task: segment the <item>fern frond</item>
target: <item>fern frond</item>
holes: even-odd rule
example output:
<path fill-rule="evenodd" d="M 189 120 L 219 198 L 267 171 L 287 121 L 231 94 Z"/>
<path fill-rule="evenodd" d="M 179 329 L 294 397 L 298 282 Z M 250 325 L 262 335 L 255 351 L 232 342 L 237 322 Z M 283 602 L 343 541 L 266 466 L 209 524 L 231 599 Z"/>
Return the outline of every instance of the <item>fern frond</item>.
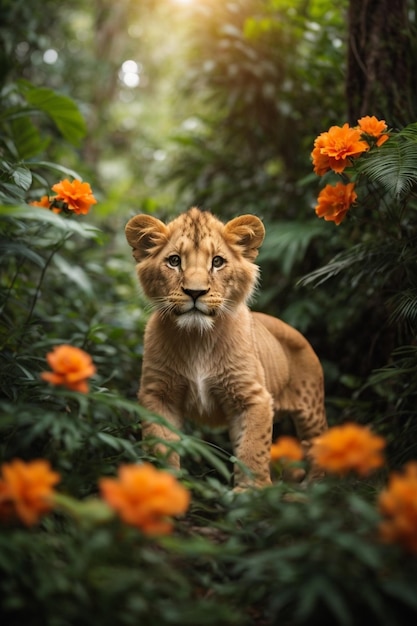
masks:
<path fill-rule="evenodd" d="M 362 162 L 358 164 L 358 171 L 363 174 L 371 181 L 382 187 L 385 191 L 395 197 L 401 196 L 409 192 L 417 183 L 417 123 L 408 126 L 399 133 L 393 136 L 380 147 L 373 150 L 363 157 Z"/>
<path fill-rule="evenodd" d="M 385 383 L 389 380 L 399 379 L 407 377 L 407 386 L 410 386 L 411 381 L 410 376 L 415 374 L 417 365 L 417 347 L 412 345 L 404 345 L 395 349 L 390 356 L 390 363 L 384 367 L 373 370 L 368 380 L 362 389 L 364 389 L 375 384 Z M 415 376 L 412 381 L 415 382 Z"/>
<path fill-rule="evenodd" d="M 392 274 L 393 270 L 398 268 L 401 251 L 401 243 L 394 241 L 370 243 L 360 243 L 352 247 L 339 253 L 324 266 L 301 278 L 298 284 L 302 286 L 310 285 L 318 286 L 330 279 L 340 274 L 348 276 L 350 281 L 352 281 L 356 284 L 363 280 L 368 280 L 371 275 L 373 282 L 377 281 L 380 286 L 386 282 Z"/>
<path fill-rule="evenodd" d="M 417 122 L 408 125 L 403 128 L 399 133 L 400 136 L 409 140 L 415 143 L 417 143 Z"/>
<path fill-rule="evenodd" d="M 417 290 L 413 289 L 409 289 L 399 294 L 392 302 L 395 307 L 391 314 L 391 321 L 394 322 L 405 320 L 412 324 L 417 321 Z"/>
<path fill-rule="evenodd" d="M 297 285 L 304 286 L 308 285 L 319 286 L 331 278 L 349 270 L 352 266 L 360 264 L 363 266 L 364 262 L 369 259 L 369 249 L 362 244 L 358 244 L 350 249 L 337 254 L 330 262 L 305 276 L 298 281 Z"/>

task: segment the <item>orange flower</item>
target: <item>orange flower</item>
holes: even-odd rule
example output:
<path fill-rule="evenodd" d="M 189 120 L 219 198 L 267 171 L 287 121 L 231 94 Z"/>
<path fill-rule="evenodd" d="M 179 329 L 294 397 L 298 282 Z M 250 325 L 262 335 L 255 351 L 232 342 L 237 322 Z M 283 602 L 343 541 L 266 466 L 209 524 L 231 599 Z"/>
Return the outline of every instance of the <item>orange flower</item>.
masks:
<path fill-rule="evenodd" d="M 379 147 L 389 139 L 391 137 L 387 134 L 383 134 L 377 139 L 376 143 L 377 147 Z"/>
<path fill-rule="evenodd" d="M 316 216 L 323 218 L 327 221 L 334 221 L 337 226 L 342 222 L 351 206 L 357 200 L 357 195 L 354 189 L 354 183 L 345 184 L 340 182 L 333 186 L 327 184 L 319 194 L 318 199 L 318 203 L 315 208 Z"/>
<path fill-rule="evenodd" d="M 72 210 L 77 214 L 87 214 L 91 206 L 97 203 L 97 202 L 93 194 L 89 183 L 79 181 L 79 180 L 70 181 L 66 179 L 56 184 L 51 189 L 57 193 L 56 200 L 65 202 L 70 210 Z"/>
<path fill-rule="evenodd" d="M 387 488 L 379 495 L 379 509 L 385 519 L 380 526 L 380 534 L 382 539 L 389 543 L 398 543 L 411 552 L 417 553 L 417 462 L 409 462 L 404 469 L 404 473 L 391 473 Z"/>
<path fill-rule="evenodd" d="M 30 202 L 30 205 L 48 209 L 55 213 L 61 213 L 62 209 L 58 207 L 54 206 L 53 202 L 56 198 L 49 198 L 49 197 L 45 195 L 46 196 L 42 196 L 40 201 L 34 201 Z"/>
<path fill-rule="evenodd" d="M 17 517 L 27 526 L 35 524 L 41 516 L 51 510 L 53 506 L 52 497 L 54 492 L 52 488 L 60 479 L 60 475 L 51 470 L 49 462 L 44 460 L 37 460 L 26 462 L 16 459 L 9 463 L 5 463 L 1 466 L 2 474 L 0 481 L 0 519 L 7 520 Z"/>
<path fill-rule="evenodd" d="M 282 436 L 277 439 L 275 443 L 271 445 L 271 461 L 279 461 L 286 465 L 289 462 L 302 460 L 303 457 L 303 453 L 301 445 L 295 437 L 286 436 Z"/>
<path fill-rule="evenodd" d="M 322 133 L 315 141 L 315 148 L 312 153 L 313 161 L 315 168 L 315 172 L 324 170 L 326 156 L 328 159 L 328 167 L 338 173 L 343 172 L 346 167 L 351 164 L 351 159 L 358 156 L 363 152 L 369 149 L 368 143 L 361 140 L 361 131 L 350 127 L 346 122 L 342 127 L 337 126 L 333 126 L 326 132 Z"/>
<path fill-rule="evenodd" d="M 317 175 L 321 176 L 331 169 L 330 164 L 329 155 L 322 153 L 322 149 L 325 148 L 326 143 L 323 132 L 319 137 L 317 137 L 314 143 L 314 148 L 311 154 L 312 159 L 313 163 L 313 170 Z"/>
<path fill-rule="evenodd" d="M 61 385 L 71 390 L 80 392 L 87 393 L 89 389 L 87 379 L 95 373 L 96 369 L 92 362 L 91 356 L 79 348 L 64 344 L 56 347 L 52 352 L 47 354 L 47 361 L 54 372 L 42 372 L 40 377 L 44 380 L 54 385 Z"/>
<path fill-rule="evenodd" d="M 119 468 L 118 479 L 102 478 L 99 483 L 101 494 L 108 504 L 117 511 L 123 521 L 140 529 L 146 534 L 168 534 L 172 529 L 172 522 L 166 517 L 184 513 L 189 506 L 190 494 L 171 474 L 165 471 L 158 470 L 148 462 L 141 465 L 124 465 Z"/>
<path fill-rule="evenodd" d="M 364 476 L 384 464 L 383 451 L 386 441 L 381 437 L 372 433 L 369 428 L 352 423 L 342 425 L 331 428 L 324 434 L 313 441 L 311 454 L 317 466 L 336 474 L 345 475 L 352 471 Z"/>
<path fill-rule="evenodd" d="M 42 196 L 40 201 L 34 201 L 30 202 L 30 205 L 40 207 L 49 209 L 50 207 L 50 201 L 49 196 L 45 195 L 43 196 Z"/>
<path fill-rule="evenodd" d="M 375 139 L 375 144 L 379 147 L 389 139 L 389 135 L 384 133 L 387 131 L 387 125 L 385 120 L 379 120 L 374 116 L 365 116 L 358 120 L 359 128 L 363 134 L 367 135 Z"/>

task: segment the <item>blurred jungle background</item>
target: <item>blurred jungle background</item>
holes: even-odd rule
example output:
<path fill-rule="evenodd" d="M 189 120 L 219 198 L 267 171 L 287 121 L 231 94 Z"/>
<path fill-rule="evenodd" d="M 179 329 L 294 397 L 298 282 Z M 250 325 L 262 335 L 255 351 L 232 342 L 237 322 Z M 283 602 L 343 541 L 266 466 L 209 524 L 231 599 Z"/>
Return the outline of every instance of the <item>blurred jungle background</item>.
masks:
<path fill-rule="evenodd" d="M 193 206 L 209 209 L 223 219 L 250 212 L 263 219 L 267 233 L 259 258 L 263 279 L 253 307 L 283 319 L 305 333 L 320 357 L 325 372 L 328 419 L 331 426 L 349 420 L 370 426 L 387 439 L 389 466 L 394 469 L 417 456 L 417 273 L 416 269 L 417 101 L 416 0 L 90 0 L 0 0 L 0 192 L 1 322 L 0 383 L 2 459 L 46 457 L 63 473 L 67 492 L 89 495 L 98 476 L 113 473 L 120 462 L 140 459 L 140 415 L 134 409 L 141 364 L 143 330 L 150 312 L 138 289 L 132 256 L 123 236 L 127 219 L 142 211 L 166 220 Z M 265 562 L 267 547 L 256 537 L 266 515 L 281 517 L 283 534 L 288 537 L 293 502 L 284 514 L 276 500 L 255 498 L 241 507 L 242 518 L 253 512 L 246 535 L 242 529 L 225 551 L 227 564 L 217 564 L 221 554 L 211 543 L 178 544 L 170 556 L 141 544 L 123 565 L 123 535 L 119 546 L 88 528 L 62 530 L 63 520 L 36 535 L 38 548 L 20 529 L 14 554 L 6 537 L 0 564 L 10 579 L 2 593 L 9 596 L 9 623 L 52 624 L 92 623 L 98 601 L 108 597 L 108 607 L 100 609 L 100 624 L 112 623 L 227 624 L 350 624 L 361 606 L 366 623 L 396 623 L 388 605 L 417 612 L 412 592 L 400 580 L 400 560 L 393 565 L 392 604 L 384 604 L 388 585 L 378 577 L 384 566 L 378 550 L 366 550 L 370 527 L 357 529 L 358 503 L 347 508 L 351 534 L 337 545 L 338 523 L 327 535 L 336 560 L 318 586 L 313 580 L 314 562 L 307 558 L 313 544 L 307 526 L 326 519 L 324 499 L 299 532 L 298 552 L 282 576 L 274 570 L 275 562 Z M 395 133 L 407 127 L 404 152 L 390 150 L 373 181 L 373 199 L 355 215 L 353 209 L 340 226 L 318 219 L 313 210 L 322 181 L 313 173 L 310 154 L 316 137 L 333 125 L 355 124 L 361 116 L 382 118 Z M 226 535 L 243 519 L 218 502 L 218 475 L 228 476 L 227 453 L 200 445 L 200 432 L 183 444 L 191 474 L 206 477 L 206 487 L 197 487 L 193 525 L 210 526 L 208 521 L 224 514 L 223 531 Z M 39 380 L 47 352 L 61 343 L 79 346 L 91 355 L 97 368 L 92 396 L 67 399 L 64 392 L 50 390 Z M 30 205 L 64 177 L 88 180 L 98 201 L 87 216 L 60 217 Z M 356 581 L 368 581 L 356 605 L 348 606 L 353 590 L 345 580 L 345 551 L 356 556 Z M 42 551 L 57 577 L 47 581 L 37 559 Z M 390 206 L 377 194 L 381 176 L 390 181 Z M 269 573 L 281 579 L 281 591 L 272 597 L 267 590 Z M 159 582 L 152 585 L 141 570 L 141 563 Z M 80 547 L 91 552 L 80 563 L 75 557 Z M 179 586 L 174 603 L 169 590 L 175 582 Z M 144 585 L 148 595 L 136 596 L 134 589 Z M 315 565 L 326 560 L 325 552 L 315 555 Z M 50 607 L 67 597 L 58 613 Z M 215 445 L 228 448 L 220 433 Z M 150 616 L 161 598 L 156 620 Z M 243 555 L 253 560 L 245 570 Z M 113 616 L 120 605 L 120 622 Z"/>

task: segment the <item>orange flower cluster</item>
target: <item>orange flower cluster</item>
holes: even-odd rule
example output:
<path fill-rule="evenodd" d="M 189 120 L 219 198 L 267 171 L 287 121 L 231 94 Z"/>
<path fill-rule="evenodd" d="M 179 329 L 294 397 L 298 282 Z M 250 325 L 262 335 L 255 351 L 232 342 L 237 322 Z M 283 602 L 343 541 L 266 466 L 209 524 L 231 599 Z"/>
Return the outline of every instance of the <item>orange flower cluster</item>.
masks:
<path fill-rule="evenodd" d="M 353 128 L 346 123 L 341 127 L 333 126 L 326 132 L 321 133 L 315 140 L 313 150 L 311 154 L 314 172 L 321 177 L 330 170 L 339 174 L 343 173 L 347 167 L 353 165 L 353 160 L 370 149 L 373 145 L 380 146 L 389 138 L 386 122 L 378 119 L 374 116 L 366 116 L 358 120 L 358 126 Z M 328 221 L 334 221 L 337 226 L 342 222 L 352 204 L 356 201 L 358 195 L 354 191 L 354 183 L 345 184 L 340 182 L 334 186 L 326 185 L 320 194 L 315 209 L 316 214 Z"/>
<path fill-rule="evenodd" d="M 286 436 L 282 436 L 272 444 L 270 453 L 271 457 L 271 461 L 275 462 L 279 461 L 285 465 L 291 462 L 301 461 L 303 457 L 303 453 L 301 445 L 295 437 Z"/>
<path fill-rule="evenodd" d="M 60 481 L 60 475 L 52 470 L 49 463 L 44 460 L 37 460 L 26 462 L 16 459 L 9 463 L 5 463 L 1 466 L 0 491 L 0 518 L 4 521 L 18 519 L 26 525 L 31 526 L 38 522 L 41 516 L 50 511 L 53 506 L 53 486 Z"/>
<path fill-rule="evenodd" d="M 352 128 L 346 123 L 341 127 L 337 126 L 333 126 L 326 132 L 320 134 L 315 140 L 312 155 L 314 170 L 318 175 L 322 175 L 331 169 L 338 173 L 342 173 L 347 166 L 351 164 L 353 158 L 358 156 L 369 149 L 369 144 L 361 139 L 362 133 L 360 129 Z"/>
<path fill-rule="evenodd" d="M 56 213 L 60 213 L 63 210 L 71 211 L 77 214 L 87 214 L 93 204 L 98 203 L 92 192 L 90 184 L 76 179 L 71 182 L 66 179 L 52 186 L 52 190 L 58 195 L 51 197 L 45 195 L 38 201 L 32 202 L 31 205 L 49 209 Z"/>
<path fill-rule="evenodd" d="M 187 510 L 190 500 L 190 494 L 170 473 L 157 469 L 147 462 L 141 465 L 124 465 L 119 468 L 118 479 L 102 478 L 99 484 L 102 496 L 110 506 L 116 510 L 123 521 L 140 529 L 147 534 L 169 534 L 172 529 L 172 522 L 168 516 L 183 514 Z"/>
<path fill-rule="evenodd" d="M 340 426 L 335 426 L 313 441 L 311 455 L 317 466 L 331 473 L 342 475 L 354 472 L 364 477 L 384 464 L 383 450 L 385 446 L 385 440 L 381 437 L 372 433 L 369 428 L 353 423 L 347 423 Z"/>
<path fill-rule="evenodd" d="M 64 344 L 58 346 L 51 352 L 47 354 L 47 360 L 53 372 L 41 372 L 42 379 L 54 385 L 63 386 L 71 390 L 83 393 L 87 393 L 89 389 L 87 379 L 94 375 L 96 369 L 90 356 L 85 352 L 79 348 Z"/>
<path fill-rule="evenodd" d="M 385 519 L 380 526 L 380 533 L 383 540 L 389 543 L 398 543 L 408 550 L 417 554 L 417 462 L 410 462 L 404 467 L 405 471 L 401 474 L 396 472 L 391 474 L 387 488 L 379 495 L 379 508 Z"/>

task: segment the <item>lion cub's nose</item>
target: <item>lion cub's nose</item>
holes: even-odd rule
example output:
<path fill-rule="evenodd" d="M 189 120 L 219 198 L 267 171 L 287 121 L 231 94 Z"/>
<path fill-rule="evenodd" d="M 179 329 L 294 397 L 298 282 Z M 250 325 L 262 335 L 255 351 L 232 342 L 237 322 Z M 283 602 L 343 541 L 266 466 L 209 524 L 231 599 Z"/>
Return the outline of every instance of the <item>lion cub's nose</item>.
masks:
<path fill-rule="evenodd" d="M 194 300 L 194 302 L 200 297 L 204 295 L 209 291 L 208 289 L 202 290 L 184 289 L 183 287 L 183 292 L 189 296 Z"/>

